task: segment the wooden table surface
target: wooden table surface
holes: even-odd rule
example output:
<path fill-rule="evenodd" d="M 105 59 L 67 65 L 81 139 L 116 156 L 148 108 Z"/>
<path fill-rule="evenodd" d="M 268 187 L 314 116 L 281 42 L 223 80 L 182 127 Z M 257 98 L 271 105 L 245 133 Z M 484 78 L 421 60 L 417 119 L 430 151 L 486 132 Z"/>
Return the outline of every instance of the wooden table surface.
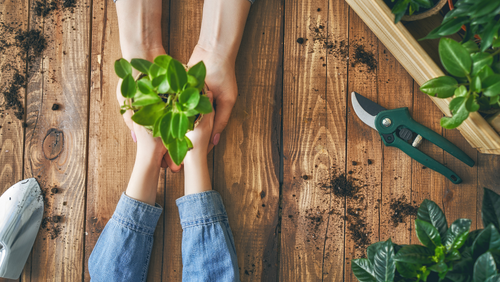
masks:
<path fill-rule="evenodd" d="M 404 195 L 408 201 L 419 203 L 425 198 L 432 199 L 444 209 L 449 222 L 459 217 L 472 218 L 474 228 L 481 228 L 480 213 L 483 186 L 500 192 L 500 157 L 480 154 L 469 146 L 457 130 L 442 130 L 439 125 L 440 112 L 414 81 L 343 0 L 258 0 L 251 9 L 236 65 L 239 95 L 229 123 L 218 145 L 209 158 L 214 188 L 222 194 L 235 240 L 242 281 L 356 281 L 349 266 L 351 259 L 362 256 L 365 250 L 356 246 L 344 216 L 349 208 L 358 208 L 366 222 L 366 234 L 371 242 L 391 238 L 400 244 L 417 242 L 410 217 L 396 227 L 390 222 L 390 201 Z M 0 193 L 23 178 L 35 177 L 46 192 L 47 204 L 44 216 L 61 216 L 61 221 L 40 231 L 20 281 L 89 281 L 88 258 L 127 184 L 134 160 L 135 146 L 120 115 L 115 96 L 117 80 L 112 64 L 120 55 L 116 10 L 111 0 L 78 0 L 73 11 L 54 12 L 43 19 L 34 14 L 34 0 L 1 0 L 0 5 L 0 21 L 17 23 L 22 30 L 41 30 L 49 43 L 42 57 L 28 66 L 19 58 L 2 56 L 0 68 L 9 63 L 29 71 L 29 83 L 23 95 L 26 114 L 25 125 L 7 110 L 1 120 L 0 139 Z M 436 147 L 424 144 L 421 149 L 456 172 L 464 179 L 464 184 L 454 185 L 441 175 L 422 166 L 397 149 L 384 147 L 377 132 L 362 123 L 353 112 L 348 93 L 356 91 L 388 108 L 409 107 L 414 118 L 452 141 L 478 163 L 471 169 Z M 165 208 L 157 228 L 148 281 L 181 281 L 181 229 L 174 200 L 183 194 L 183 174 L 162 171 L 158 187 L 157 202 Z M 162 22 L 164 45 L 169 54 L 183 62 L 187 61 L 197 41 L 202 15 L 202 1 L 164 1 Z M 338 197 L 319 188 L 319 184 L 332 173 L 347 173 L 364 185 L 357 199 Z M 351 64 L 356 46 L 363 46 L 379 63 L 375 71 L 369 71 L 365 64 Z M 339 49 L 342 41 L 350 45 L 348 54 Z M 60 228 L 60 234 L 54 239 L 52 228 Z M 61 105 L 58 111 L 51 110 L 53 103 Z M 58 194 L 49 192 L 54 187 L 58 187 Z"/>

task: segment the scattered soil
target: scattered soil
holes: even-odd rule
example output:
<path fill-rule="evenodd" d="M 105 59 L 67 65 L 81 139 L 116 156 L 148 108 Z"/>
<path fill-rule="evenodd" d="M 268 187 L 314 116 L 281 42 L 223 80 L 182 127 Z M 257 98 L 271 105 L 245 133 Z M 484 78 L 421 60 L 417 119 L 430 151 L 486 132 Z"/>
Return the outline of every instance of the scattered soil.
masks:
<path fill-rule="evenodd" d="M 417 216 L 418 209 L 418 205 L 416 203 L 410 204 L 407 200 L 405 195 L 401 195 L 398 199 L 392 199 L 390 204 L 390 208 L 392 212 L 390 222 L 392 222 L 393 226 L 396 227 L 401 223 L 405 223 L 407 216 Z"/>
<path fill-rule="evenodd" d="M 370 236 L 372 232 L 370 231 L 366 222 L 366 217 L 361 214 L 363 214 L 363 210 L 359 208 L 347 208 L 347 214 L 344 218 L 347 222 L 347 228 L 351 235 L 355 243 L 355 247 L 363 249 L 363 250 L 367 248 L 367 246 L 371 244 Z"/>
<path fill-rule="evenodd" d="M 362 187 L 356 183 L 358 179 L 355 179 L 350 176 L 348 176 L 344 173 L 337 174 L 335 171 L 325 183 L 321 183 L 319 187 L 320 189 L 325 190 L 326 193 L 333 193 L 337 197 L 358 198 L 358 193 Z"/>
<path fill-rule="evenodd" d="M 366 65 L 368 72 L 372 72 L 376 70 L 378 63 L 373 53 L 365 50 L 364 46 L 360 45 L 356 47 L 354 59 L 353 61 L 352 59 L 351 66 L 354 67 L 359 64 L 363 64 Z"/>
<path fill-rule="evenodd" d="M 62 222 L 63 217 L 60 215 L 52 215 L 54 216 L 49 216 L 45 217 L 42 219 L 41 228 L 46 230 L 48 233 L 51 239 L 53 240 L 57 238 L 61 232 L 62 228 L 57 224 L 61 222 Z"/>

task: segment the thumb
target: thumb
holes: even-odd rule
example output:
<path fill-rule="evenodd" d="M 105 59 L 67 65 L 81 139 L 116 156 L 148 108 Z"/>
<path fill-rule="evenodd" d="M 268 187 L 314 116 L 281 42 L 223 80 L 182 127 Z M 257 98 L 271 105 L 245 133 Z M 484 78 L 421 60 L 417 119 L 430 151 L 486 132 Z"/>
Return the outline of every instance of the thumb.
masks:
<path fill-rule="evenodd" d="M 223 99 L 219 99 L 215 100 L 215 115 L 214 126 L 212 131 L 211 142 L 214 146 L 218 144 L 220 139 L 220 135 L 227 125 L 235 102 L 230 100 Z"/>

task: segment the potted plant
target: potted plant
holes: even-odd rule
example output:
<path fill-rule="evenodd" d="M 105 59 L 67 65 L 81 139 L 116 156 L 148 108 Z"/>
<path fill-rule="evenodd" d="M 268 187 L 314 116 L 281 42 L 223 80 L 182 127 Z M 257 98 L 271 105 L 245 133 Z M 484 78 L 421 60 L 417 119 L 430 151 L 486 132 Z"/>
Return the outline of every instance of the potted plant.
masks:
<path fill-rule="evenodd" d="M 420 206 L 415 224 L 415 229 L 418 238 L 422 245 L 398 245 L 389 240 L 370 245 L 367 249 L 367 258 L 355 259 L 351 262 L 351 267 L 357 279 L 362 282 L 371 281 L 473 281 L 496 282 L 500 281 L 500 232 L 500 196 L 494 192 L 485 188 L 481 216 L 485 228 L 470 232 L 471 219 L 457 219 L 448 227 L 445 215 L 438 205 L 429 200 L 424 200 Z"/>
<path fill-rule="evenodd" d="M 413 21 L 418 20 L 429 17 L 439 12 L 444 5 L 445 5 L 447 0 L 385 0 L 386 4 L 390 7 L 392 12 L 395 16 L 395 23 L 397 23 L 401 20 L 406 21 Z"/>
<path fill-rule="evenodd" d="M 453 10 L 446 14 L 441 25 L 429 33 L 424 39 L 433 39 L 449 35 L 458 32 L 464 25 L 466 32 L 461 44 L 449 38 L 441 38 L 439 45 L 439 55 L 442 63 L 449 75 L 435 78 L 428 81 L 421 86 L 421 91 L 430 95 L 442 98 L 454 97 L 448 106 L 453 116 L 441 118 L 441 126 L 449 129 L 458 127 L 462 122 L 468 118 L 470 112 L 480 111 L 485 116 L 497 113 L 500 108 L 499 98 L 500 90 L 500 38 L 498 33 L 500 26 L 500 1 L 480 0 L 476 1 L 458 0 Z M 474 40 L 475 35 L 480 39 L 479 47 Z"/>
<path fill-rule="evenodd" d="M 123 58 L 116 61 L 114 66 L 116 74 L 123 79 L 121 87 L 121 93 L 126 99 L 120 111 L 123 115 L 128 109 L 134 112 L 132 120 L 148 129 L 154 137 L 160 137 L 174 163 L 181 164 L 188 150 L 192 148 L 193 144 L 185 134 L 189 131 L 194 129 L 195 124 L 203 114 L 211 113 L 212 107 L 209 99 L 205 94 L 204 88 L 205 84 L 206 69 L 204 63 L 201 61 L 187 70 L 181 63 L 167 55 L 160 55 L 152 62 L 141 59 L 133 59 L 129 62 Z M 132 73 L 132 67 L 141 73 L 134 79 Z"/>

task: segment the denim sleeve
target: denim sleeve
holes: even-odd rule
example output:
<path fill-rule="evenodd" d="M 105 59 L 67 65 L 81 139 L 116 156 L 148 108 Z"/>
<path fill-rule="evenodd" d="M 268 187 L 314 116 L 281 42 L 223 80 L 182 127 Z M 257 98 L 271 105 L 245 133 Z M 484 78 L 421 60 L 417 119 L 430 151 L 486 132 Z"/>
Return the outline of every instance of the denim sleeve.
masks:
<path fill-rule="evenodd" d="M 222 199 L 219 193 L 215 191 L 208 191 L 206 192 L 184 196 L 176 201 L 178 207 L 183 233 L 182 243 L 183 281 L 240 281 L 239 276 L 239 272 L 233 236 L 229 226 L 227 214 L 223 204 Z"/>
<path fill-rule="evenodd" d="M 163 209 L 158 205 L 152 206 L 133 199 L 123 194 L 112 217 L 105 227 L 99 238 L 89 259 L 89 272 L 91 277 L 91 281 L 95 282 L 106 281 L 104 282 L 127 281 L 135 282 L 138 281 L 146 281 L 148 268 L 153 244 L 153 236 L 157 223 Z"/>

